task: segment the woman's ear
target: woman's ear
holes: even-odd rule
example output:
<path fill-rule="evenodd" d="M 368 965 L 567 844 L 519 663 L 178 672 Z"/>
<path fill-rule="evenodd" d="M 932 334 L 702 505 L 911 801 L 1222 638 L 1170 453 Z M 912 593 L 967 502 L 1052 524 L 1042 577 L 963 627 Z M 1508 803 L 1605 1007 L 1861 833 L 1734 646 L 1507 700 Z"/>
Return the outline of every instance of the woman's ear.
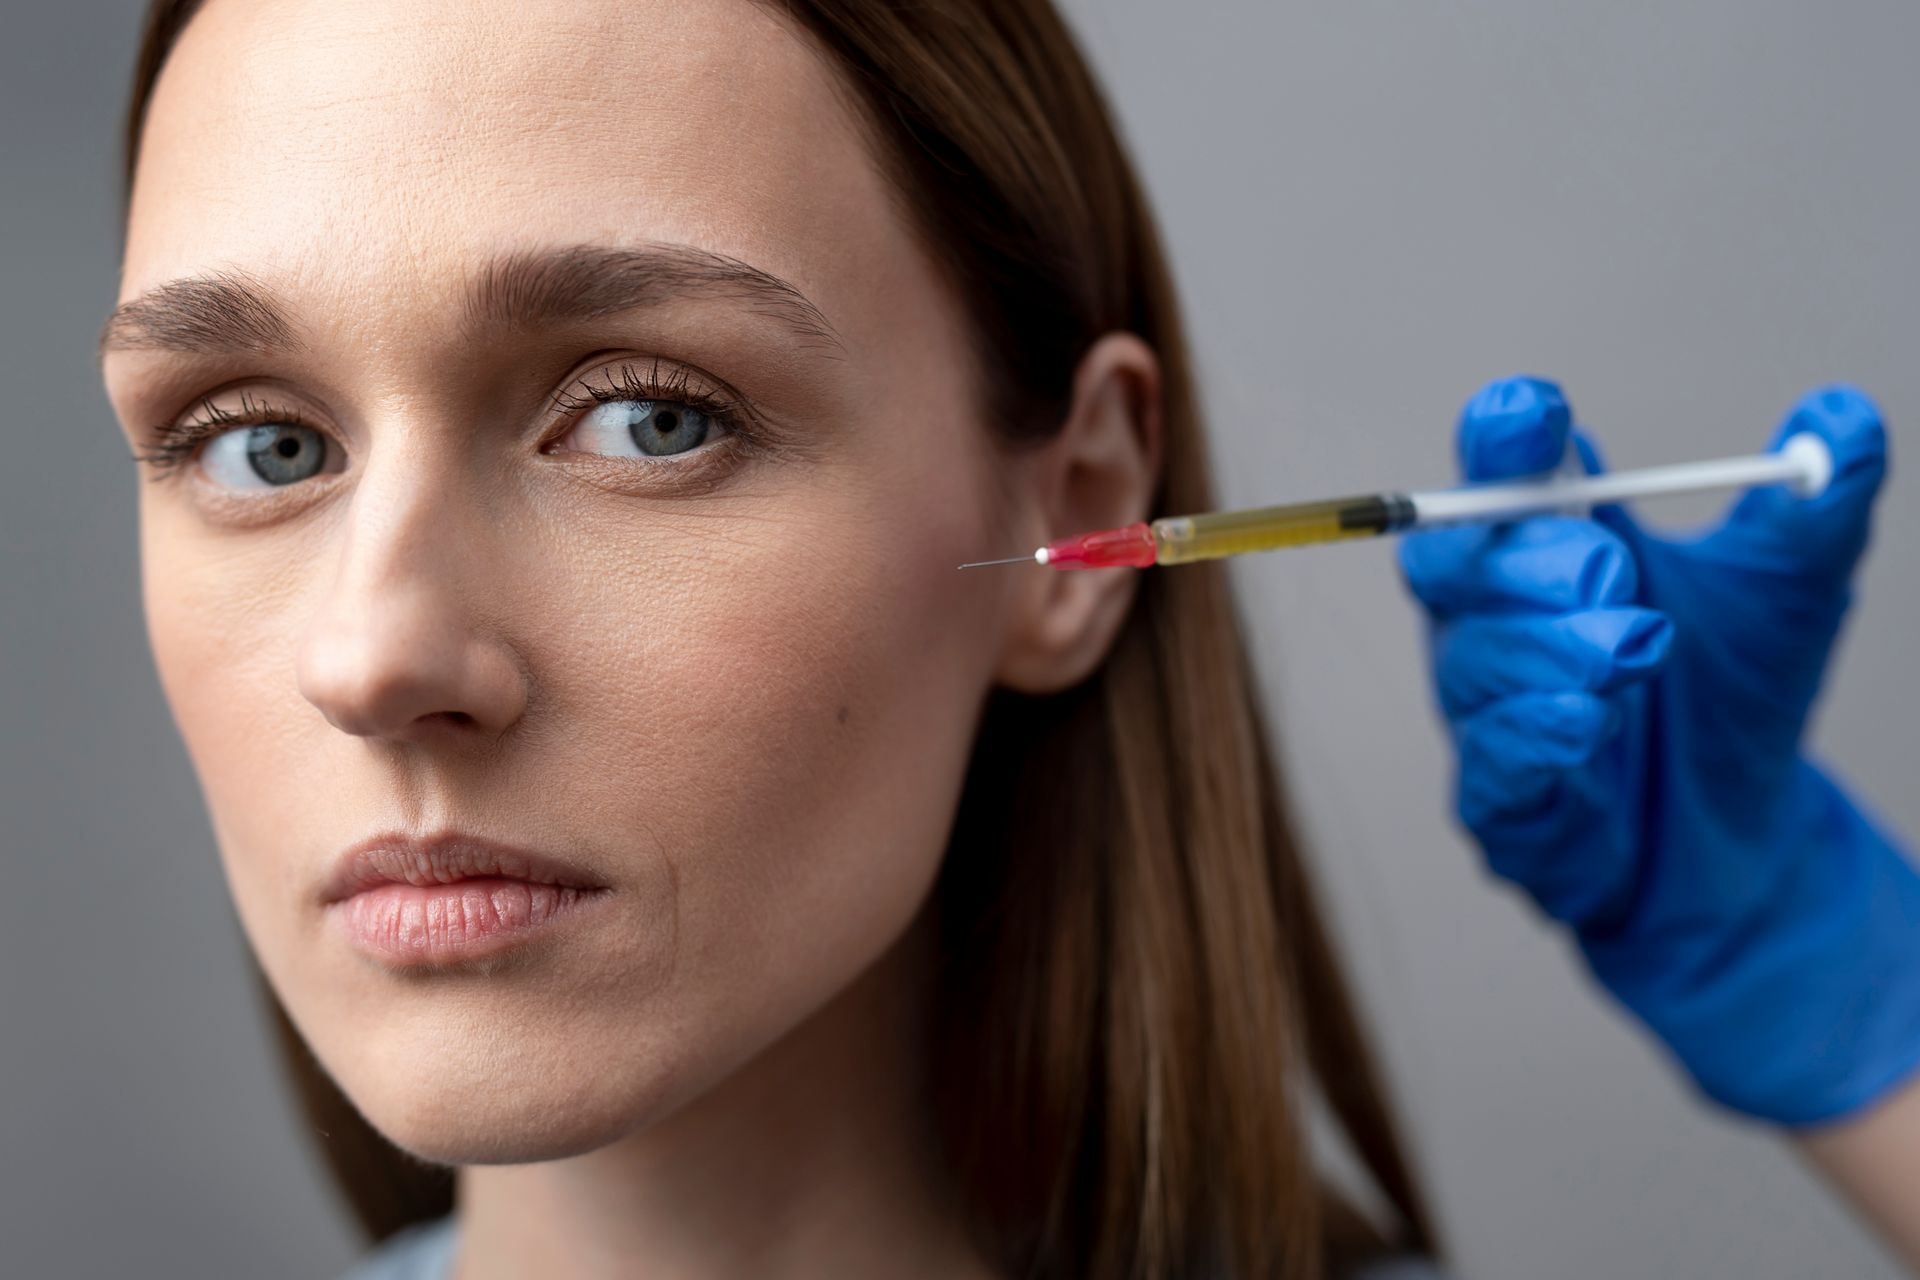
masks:
<path fill-rule="evenodd" d="M 1095 341 L 1077 365 L 1070 408 L 1064 426 L 1024 467 L 1023 524 L 1039 530 L 1041 541 L 1146 520 L 1159 477 L 1162 452 L 1162 381 L 1159 361 L 1153 349 L 1132 333 L 1112 332 Z M 1012 609 L 996 677 L 999 683 L 1027 693 L 1049 693 L 1072 686 L 1092 672 L 1110 649 L 1135 593 L 1139 569 L 1116 568 L 1085 570 L 1028 569 L 1020 572 L 1024 581 Z"/>

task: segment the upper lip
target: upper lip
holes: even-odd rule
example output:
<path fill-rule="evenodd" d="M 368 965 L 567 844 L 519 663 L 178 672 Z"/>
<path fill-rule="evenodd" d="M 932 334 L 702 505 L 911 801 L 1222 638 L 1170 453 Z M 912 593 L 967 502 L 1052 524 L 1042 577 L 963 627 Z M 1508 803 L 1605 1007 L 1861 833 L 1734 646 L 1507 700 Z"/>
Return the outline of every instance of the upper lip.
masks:
<path fill-rule="evenodd" d="M 346 848 L 336 859 L 322 892 L 323 903 L 332 904 L 383 884 L 402 883 L 420 886 L 451 883 L 473 877 L 497 877 L 583 889 L 602 889 L 607 886 L 574 862 L 462 832 L 446 830 L 423 835 L 400 832 L 383 832 Z"/>

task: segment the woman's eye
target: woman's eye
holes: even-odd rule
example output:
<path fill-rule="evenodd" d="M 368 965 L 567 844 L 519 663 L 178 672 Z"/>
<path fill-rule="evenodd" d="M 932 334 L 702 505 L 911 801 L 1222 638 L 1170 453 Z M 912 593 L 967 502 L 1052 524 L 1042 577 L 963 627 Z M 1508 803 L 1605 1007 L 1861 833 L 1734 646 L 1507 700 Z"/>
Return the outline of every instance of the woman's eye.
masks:
<path fill-rule="evenodd" d="M 583 438 L 576 447 L 581 451 L 610 453 L 620 456 L 644 456 L 659 457 L 688 452 L 715 436 L 719 424 L 710 415 L 688 404 L 670 400 L 630 399 L 604 402 L 588 412 L 567 436 Z"/>
<path fill-rule="evenodd" d="M 327 437 L 317 430 L 301 424 L 275 422 L 236 428 L 211 437 L 202 451 L 202 467 L 214 481 L 227 488 L 261 488 L 284 487 L 312 477 L 322 470 L 327 460 Z"/>

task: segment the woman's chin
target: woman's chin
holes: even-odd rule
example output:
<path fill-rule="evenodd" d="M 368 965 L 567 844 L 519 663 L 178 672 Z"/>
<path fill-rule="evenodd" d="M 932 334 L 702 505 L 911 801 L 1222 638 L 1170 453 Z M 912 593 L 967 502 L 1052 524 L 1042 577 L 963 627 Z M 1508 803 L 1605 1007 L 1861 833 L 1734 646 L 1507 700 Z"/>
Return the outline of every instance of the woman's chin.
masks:
<path fill-rule="evenodd" d="M 575 1122 L 575 1118 L 550 1114 L 526 1116 L 515 1122 L 490 1122 L 483 1124 L 410 1119 L 390 1128 L 371 1115 L 366 1118 L 387 1140 L 416 1159 L 432 1164 L 458 1166 L 532 1164 L 563 1160 L 597 1150 L 618 1140 L 626 1131 L 616 1126 Z"/>
<path fill-rule="evenodd" d="M 646 1127 L 674 1106 L 669 1085 L 673 1073 L 661 1065 L 629 1060 L 617 1064 L 563 1048 L 541 1063 L 528 1063 L 527 1046 L 514 1046 L 508 1059 L 475 1052 L 419 1052 L 398 1063 L 393 1056 L 351 1063 L 333 1076 L 368 1123 L 398 1148 L 426 1162 L 449 1165 L 534 1163 L 563 1159 L 598 1149 Z"/>

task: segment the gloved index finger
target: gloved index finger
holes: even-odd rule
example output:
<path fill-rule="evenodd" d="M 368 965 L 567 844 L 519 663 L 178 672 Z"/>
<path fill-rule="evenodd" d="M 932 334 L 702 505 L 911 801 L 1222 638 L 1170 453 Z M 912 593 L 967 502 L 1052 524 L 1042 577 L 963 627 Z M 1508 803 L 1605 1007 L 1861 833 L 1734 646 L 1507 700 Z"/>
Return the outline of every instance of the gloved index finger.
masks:
<path fill-rule="evenodd" d="M 1443 618 L 1470 612 L 1563 611 L 1633 603 L 1638 587 L 1637 564 L 1619 536 L 1591 521 L 1562 516 L 1540 516 L 1503 524 L 1449 526 L 1405 534 L 1398 549 L 1400 564 L 1411 592 L 1434 614 Z"/>
<path fill-rule="evenodd" d="M 1456 444 L 1461 472 L 1468 481 L 1496 480 L 1549 472 L 1559 465 L 1565 453 L 1572 420 L 1570 408 L 1560 388 L 1552 381 L 1524 375 L 1492 381 L 1475 394 L 1463 408 L 1457 427 Z"/>

